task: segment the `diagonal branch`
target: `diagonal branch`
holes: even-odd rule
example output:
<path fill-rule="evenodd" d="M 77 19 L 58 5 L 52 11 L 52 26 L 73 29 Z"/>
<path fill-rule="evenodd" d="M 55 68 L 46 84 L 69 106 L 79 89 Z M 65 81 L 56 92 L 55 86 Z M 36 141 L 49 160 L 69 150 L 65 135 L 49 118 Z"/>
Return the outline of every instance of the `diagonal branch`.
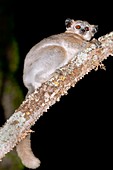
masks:
<path fill-rule="evenodd" d="M 34 125 L 37 120 L 41 117 L 45 111 L 46 113 L 48 108 L 60 100 L 61 96 L 66 95 L 68 91 L 71 87 L 74 87 L 77 82 L 81 79 L 93 69 L 98 69 L 99 66 L 103 68 L 102 61 L 108 57 L 113 55 L 113 32 L 110 33 L 105 35 L 99 38 L 99 40 L 102 44 L 101 43 L 101 47 L 96 48 L 96 46 L 92 45 L 84 51 L 78 54 L 76 58 L 76 59 L 71 60 L 67 65 L 56 71 L 51 79 L 45 83 L 37 90 L 26 98 L 19 107 L 14 113 L 6 122 L 0 130 L 0 159 L 1 159 L 9 152 L 23 139 L 32 131 L 30 129 L 32 125 Z"/>

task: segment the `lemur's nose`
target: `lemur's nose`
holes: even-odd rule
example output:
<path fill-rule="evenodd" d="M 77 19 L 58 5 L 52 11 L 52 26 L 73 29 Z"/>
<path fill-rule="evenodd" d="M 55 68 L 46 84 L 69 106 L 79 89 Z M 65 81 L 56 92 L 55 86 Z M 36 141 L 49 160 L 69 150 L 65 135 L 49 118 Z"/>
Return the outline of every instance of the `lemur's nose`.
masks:
<path fill-rule="evenodd" d="M 84 34 L 85 30 L 86 29 L 81 28 L 81 32 L 83 32 Z"/>

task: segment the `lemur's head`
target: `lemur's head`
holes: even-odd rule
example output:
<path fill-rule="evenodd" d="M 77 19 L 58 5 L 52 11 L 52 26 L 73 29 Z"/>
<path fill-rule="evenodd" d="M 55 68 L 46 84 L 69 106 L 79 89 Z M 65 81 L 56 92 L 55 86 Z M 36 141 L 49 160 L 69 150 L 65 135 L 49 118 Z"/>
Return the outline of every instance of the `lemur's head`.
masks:
<path fill-rule="evenodd" d="M 78 20 L 74 20 L 69 18 L 68 17 L 65 21 L 66 30 L 74 33 L 77 34 L 83 38 L 84 40 L 88 41 L 92 40 L 91 39 L 97 31 L 98 27 L 97 25 L 91 25 L 86 21 Z"/>

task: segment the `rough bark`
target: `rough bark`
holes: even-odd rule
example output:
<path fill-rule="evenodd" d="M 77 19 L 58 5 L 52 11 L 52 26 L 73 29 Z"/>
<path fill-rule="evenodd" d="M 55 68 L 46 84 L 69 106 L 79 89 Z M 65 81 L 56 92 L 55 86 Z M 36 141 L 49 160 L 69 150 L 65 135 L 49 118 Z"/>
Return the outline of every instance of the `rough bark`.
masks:
<path fill-rule="evenodd" d="M 53 75 L 53 77 L 46 82 L 37 90 L 26 98 L 19 107 L 14 113 L 6 122 L 0 130 L 0 159 L 2 160 L 3 157 L 9 152 L 23 139 L 30 133 L 32 132 L 30 129 L 32 125 L 36 124 L 34 123 L 44 114 L 42 113 L 47 112 L 48 108 L 58 101 L 60 101 L 61 96 L 66 95 L 71 87 L 74 87 L 79 80 L 81 79 L 93 69 L 98 69 L 98 67 L 104 68 L 104 66 L 102 63 L 103 59 L 104 60 L 108 57 L 113 55 L 113 32 L 110 33 L 105 35 L 99 38 L 99 41 L 102 43 L 100 47 L 96 48 L 97 47 L 92 45 L 84 51 L 80 53 L 72 60 L 67 65 L 56 71 Z"/>

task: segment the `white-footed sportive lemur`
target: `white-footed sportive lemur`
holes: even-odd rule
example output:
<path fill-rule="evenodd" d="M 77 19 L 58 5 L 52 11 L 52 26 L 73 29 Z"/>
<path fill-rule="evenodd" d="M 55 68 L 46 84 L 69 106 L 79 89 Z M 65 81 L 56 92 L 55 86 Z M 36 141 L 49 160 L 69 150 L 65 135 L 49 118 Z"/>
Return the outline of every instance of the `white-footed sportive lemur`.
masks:
<path fill-rule="evenodd" d="M 66 31 L 57 35 L 53 35 L 49 37 L 44 39 L 38 43 L 33 47 L 31 49 L 26 56 L 24 63 L 23 78 L 24 85 L 26 86 L 28 90 L 28 94 L 31 94 L 35 89 L 39 88 L 42 84 L 43 83 L 49 79 L 56 70 L 65 65 L 74 57 L 78 54 L 77 53 L 83 50 L 88 47 L 90 43 L 95 43 L 92 41 L 90 41 L 94 35 L 97 31 L 97 25 L 91 25 L 86 21 L 76 20 L 76 21 L 72 19 L 66 19 L 65 21 Z"/>
<path fill-rule="evenodd" d="M 64 33 L 56 34 L 58 35 L 53 35 L 49 37 L 42 40 L 34 46 L 31 49 L 28 53 L 25 58 L 24 64 L 23 75 L 23 81 L 26 88 L 27 86 L 28 92 L 27 96 L 28 95 L 35 91 L 35 89 L 37 89 L 45 82 L 49 79 L 50 79 L 52 75 L 56 70 L 65 65 L 74 57 L 80 52 L 87 48 L 91 43 L 95 43 L 92 38 L 94 37 L 94 35 L 97 31 L 98 26 L 89 24 L 87 21 L 77 20 L 75 20 L 68 18 L 65 21 L 66 30 Z M 25 166 L 29 168 L 34 169 L 40 166 L 40 160 L 34 156 L 30 147 L 30 142 L 29 137 L 27 137 L 17 145 L 17 150 L 18 154 L 22 161 Z"/>

